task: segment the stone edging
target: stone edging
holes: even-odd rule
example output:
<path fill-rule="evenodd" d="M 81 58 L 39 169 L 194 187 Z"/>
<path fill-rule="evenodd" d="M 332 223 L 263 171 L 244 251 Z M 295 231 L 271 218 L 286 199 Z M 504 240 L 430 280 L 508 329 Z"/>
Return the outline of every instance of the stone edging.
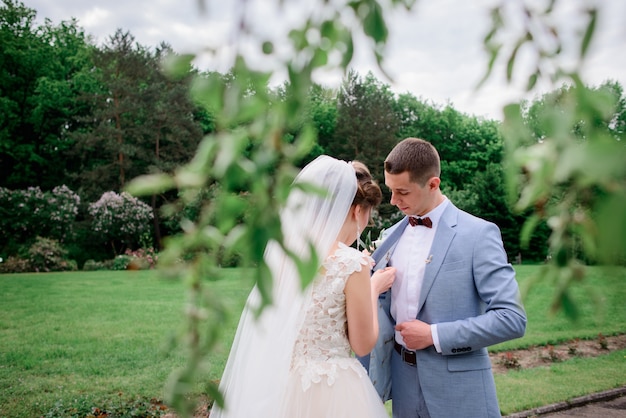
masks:
<path fill-rule="evenodd" d="M 583 406 L 590 403 L 602 401 L 607 401 L 626 395 L 626 386 L 605 391 L 582 396 L 566 401 L 540 407 L 525 411 L 520 412 L 505 416 L 504 418 L 528 418 L 561 411 Z"/>

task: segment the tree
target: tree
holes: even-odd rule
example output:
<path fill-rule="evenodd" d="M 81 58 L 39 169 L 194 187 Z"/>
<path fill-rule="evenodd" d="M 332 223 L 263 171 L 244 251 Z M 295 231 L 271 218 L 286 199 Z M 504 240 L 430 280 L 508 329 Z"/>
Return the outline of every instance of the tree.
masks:
<path fill-rule="evenodd" d="M 545 222 L 538 226 L 526 244 L 522 243 L 520 239 L 523 224 L 526 218 L 531 213 L 515 213 L 510 206 L 507 197 L 504 170 L 501 163 L 490 163 L 482 170 L 475 171 L 470 181 L 466 182 L 465 189 L 456 191 L 446 192 L 454 203 L 469 212 L 494 223 L 500 228 L 505 248 L 510 262 L 514 263 L 518 261 L 544 262 L 548 255 L 548 246 L 549 230 Z"/>
<path fill-rule="evenodd" d="M 337 91 L 329 89 L 315 83 L 311 88 L 310 93 L 310 104 L 311 108 L 310 113 L 311 120 L 316 129 L 317 135 L 317 144 L 321 147 L 322 153 L 330 153 L 327 151 L 332 144 L 337 126 L 338 112 Z"/>
<path fill-rule="evenodd" d="M 109 44 L 97 51 L 94 58 L 100 83 L 98 90 L 86 93 L 82 101 L 91 105 L 93 111 L 80 120 L 85 126 L 72 135 L 77 144 L 75 152 L 81 163 L 81 170 L 76 172 L 79 177 L 75 179 L 80 185 L 80 193 L 93 201 L 105 190 L 120 190 L 125 184 L 128 176 L 134 176 L 145 173 L 146 163 L 141 168 L 134 164 L 136 157 L 144 153 L 144 135 L 149 135 L 145 120 L 148 109 L 142 95 L 148 90 L 149 81 L 148 70 L 150 57 L 148 51 L 138 45 L 134 45 L 134 38 L 129 33 L 118 30 L 109 40 Z"/>
<path fill-rule="evenodd" d="M 389 86 L 381 83 L 370 72 L 365 78 L 361 78 L 356 72 L 350 71 L 346 77 L 339 93 L 337 105 L 337 125 L 334 138 L 327 148 L 327 152 L 336 157 L 347 161 L 354 160 L 359 160 L 365 163 L 370 169 L 373 175 L 380 183 L 383 179 L 382 161 L 397 142 L 396 133 L 399 127 L 399 121 L 393 107 L 395 99 L 394 95 Z"/>
<path fill-rule="evenodd" d="M 90 112 L 79 119 L 80 128 L 70 134 L 76 143 L 74 154 L 80 161 L 81 169 L 75 171 L 74 175 L 82 193 L 92 201 L 107 190 L 121 190 L 129 179 L 144 174 L 163 171 L 169 172 L 178 165 L 189 161 L 201 138 L 201 126 L 194 118 L 197 109 L 188 96 L 188 79 L 170 80 L 160 72 L 162 60 L 172 52 L 167 45 L 161 45 L 154 54 L 143 46 L 134 43 L 134 38 L 130 33 L 118 30 L 101 50 L 96 50 L 95 63 L 98 73 L 98 88 L 83 92 L 80 103 L 90 107 Z"/>
<path fill-rule="evenodd" d="M 89 79 L 88 73 L 91 68 L 91 49 L 84 34 L 77 26 L 75 21 L 65 22 L 55 27 L 48 21 L 41 27 L 34 26 L 35 11 L 11 0 L 4 0 L 0 13 L 0 93 L 0 186 L 18 189 L 33 186 L 40 186 L 49 189 L 65 183 L 66 151 L 74 145 L 67 135 L 71 119 L 85 109 L 74 105 L 79 91 Z"/>

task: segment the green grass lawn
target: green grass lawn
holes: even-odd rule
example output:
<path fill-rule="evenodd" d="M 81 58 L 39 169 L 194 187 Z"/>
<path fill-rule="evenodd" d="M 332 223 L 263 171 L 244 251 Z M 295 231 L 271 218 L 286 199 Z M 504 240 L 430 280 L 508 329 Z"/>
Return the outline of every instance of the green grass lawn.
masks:
<path fill-rule="evenodd" d="M 185 358 L 182 350 L 167 350 L 172 338 L 182 327 L 186 293 L 184 285 L 177 281 L 162 279 L 153 271 L 102 271 L 61 273 L 0 275 L 0 417 L 33 417 L 47 411 L 59 400 L 68 403 L 78 398 L 104 399 L 144 397 L 148 399 L 162 396 L 162 390 L 169 375 L 174 369 L 184 364 Z M 237 310 L 241 310 L 247 291 L 240 277 L 243 270 L 233 270 L 228 279 L 216 284 L 222 296 Z M 225 347 L 210 357 L 212 371 L 207 379 L 219 379 L 229 347 Z M 239 314 L 234 312 L 230 323 L 225 324 L 225 337 L 231 341 Z"/>
<path fill-rule="evenodd" d="M 43 415 L 60 402 L 66 405 L 79 401 L 101 406 L 104 399 L 161 398 L 169 373 L 186 362 L 182 349 L 166 350 L 171 336 L 182 329 L 186 290 L 181 282 L 163 279 L 154 271 L 119 271 L 0 275 L 0 417 L 31 417 Z M 526 337 L 496 346 L 492 350 L 506 350 L 538 344 L 554 343 L 575 338 L 596 338 L 599 332 L 608 335 L 626 332 L 626 269 L 621 269 L 618 276 L 609 276 L 599 268 L 590 268 L 587 280 L 573 288 L 573 294 L 582 315 L 575 324 L 561 314 L 550 315 L 551 288 L 545 284 L 533 288 L 525 301 L 529 322 Z M 505 414 L 626 384 L 626 352 L 617 352 L 597 359 L 577 359 L 554 364 L 538 370 L 524 370 L 495 376 L 502 410 Z M 219 379 L 242 307 L 250 286 L 245 270 L 227 270 L 227 279 L 210 284 L 232 308 L 232 315 L 224 325 L 224 346 L 209 356 L 210 371 L 206 380 Z M 539 268 L 535 266 L 517 266 L 518 279 L 523 285 Z"/>

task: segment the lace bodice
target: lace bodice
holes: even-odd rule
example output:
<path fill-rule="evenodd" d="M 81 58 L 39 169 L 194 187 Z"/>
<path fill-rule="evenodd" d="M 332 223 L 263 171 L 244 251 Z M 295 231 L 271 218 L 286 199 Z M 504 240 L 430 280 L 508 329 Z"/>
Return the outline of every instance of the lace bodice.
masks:
<path fill-rule="evenodd" d="M 333 384 L 339 370 L 352 369 L 360 375 L 364 374 L 365 370 L 357 360 L 352 357 L 347 332 L 346 301 L 344 290 L 347 279 L 353 272 L 360 271 L 371 262 L 371 258 L 352 248 L 340 243 L 335 253 L 327 258 L 323 265 L 325 273 L 317 277 L 312 285 L 312 295 L 310 304 L 307 308 L 304 321 L 295 344 L 292 360 L 292 369 L 300 373 L 303 389 L 306 390 L 312 382 L 320 382 L 324 377 L 329 385 Z"/>

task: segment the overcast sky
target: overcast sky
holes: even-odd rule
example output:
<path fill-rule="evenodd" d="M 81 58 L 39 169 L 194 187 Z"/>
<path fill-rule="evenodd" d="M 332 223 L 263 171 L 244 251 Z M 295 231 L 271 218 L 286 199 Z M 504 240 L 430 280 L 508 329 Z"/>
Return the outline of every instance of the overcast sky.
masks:
<path fill-rule="evenodd" d="M 521 88 L 503 83 L 503 71 L 501 66 L 494 70 L 497 76 L 475 93 L 474 88 L 481 77 L 487 64 L 487 58 L 482 48 L 482 40 L 489 26 L 488 10 L 499 0 L 418 0 L 411 14 L 404 12 L 389 17 L 390 36 L 384 67 L 393 80 L 388 80 L 377 70 L 373 58 L 362 50 L 358 50 L 352 67 L 363 77 L 371 70 L 378 79 L 391 86 L 395 93 L 408 93 L 441 106 L 451 103 L 455 109 L 468 114 L 500 119 L 502 106 L 509 102 L 523 98 Z M 163 41 L 169 43 L 177 53 L 198 53 L 209 47 L 220 47 L 233 40 L 233 14 L 242 3 L 248 4 L 247 15 L 254 18 L 260 27 L 259 31 L 272 34 L 279 44 L 281 23 L 295 19 L 300 11 L 314 2 L 304 0 L 296 9 L 275 13 L 266 7 L 270 2 L 266 0 L 205 0 L 206 12 L 200 13 L 198 0 L 26 0 L 25 5 L 36 10 L 39 22 L 48 17 L 55 24 L 73 17 L 98 44 L 102 44 L 119 28 L 129 31 L 142 46 L 155 47 Z M 626 0 L 600 0 L 602 7 L 597 33 L 584 73 L 586 83 L 597 85 L 608 79 L 617 80 L 626 88 Z M 195 64 L 203 69 L 224 72 L 232 65 L 228 54 L 217 57 L 205 54 Z M 589 2 L 581 0 L 560 0 L 566 7 L 561 17 L 562 21 L 574 22 L 567 10 Z M 317 80 L 325 85 L 335 87 L 340 81 L 340 75 L 327 74 Z M 521 61 L 530 59 L 522 54 Z"/>

